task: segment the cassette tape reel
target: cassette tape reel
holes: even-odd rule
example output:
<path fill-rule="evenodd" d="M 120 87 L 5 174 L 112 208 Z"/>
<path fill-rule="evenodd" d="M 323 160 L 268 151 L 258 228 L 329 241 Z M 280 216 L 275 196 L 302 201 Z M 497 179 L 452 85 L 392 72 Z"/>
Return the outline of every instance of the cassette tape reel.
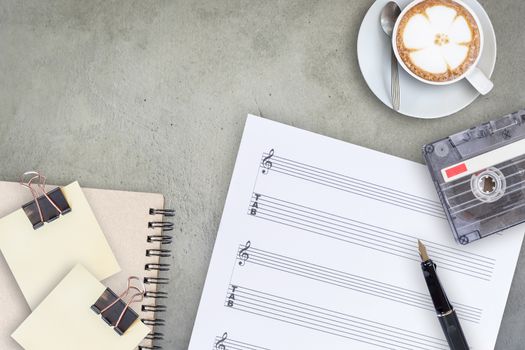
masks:
<path fill-rule="evenodd" d="M 424 146 L 423 154 L 456 240 L 463 245 L 525 222 L 525 109 L 498 119 Z"/>

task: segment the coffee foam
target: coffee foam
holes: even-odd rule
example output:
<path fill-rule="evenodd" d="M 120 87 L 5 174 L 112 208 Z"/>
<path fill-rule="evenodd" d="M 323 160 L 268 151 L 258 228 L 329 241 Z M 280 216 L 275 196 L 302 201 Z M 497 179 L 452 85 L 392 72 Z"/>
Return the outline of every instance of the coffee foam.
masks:
<path fill-rule="evenodd" d="M 463 74 L 477 57 L 479 50 L 479 30 L 473 17 L 464 7 L 451 0 L 426 0 L 413 7 L 403 17 L 398 29 L 398 51 L 405 64 L 416 74 L 428 80 L 439 81 L 453 80 L 456 76 Z"/>

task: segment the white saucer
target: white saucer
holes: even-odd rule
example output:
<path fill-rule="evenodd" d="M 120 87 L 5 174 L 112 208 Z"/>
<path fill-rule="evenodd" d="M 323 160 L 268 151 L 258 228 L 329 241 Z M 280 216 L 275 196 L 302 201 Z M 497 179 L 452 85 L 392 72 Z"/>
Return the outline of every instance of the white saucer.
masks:
<path fill-rule="evenodd" d="M 469 105 L 480 95 L 465 79 L 456 83 L 445 86 L 435 86 L 423 83 L 410 76 L 403 68 L 399 67 L 401 99 L 399 112 L 408 116 L 427 119 L 443 117 L 457 112 Z M 357 51 L 360 68 L 365 80 L 372 91 L 385 105 L 392 109 L 390 90 L 390 76 L 391 40 L 383 31 L 380 25 L 380 14 L 383 7 L 390 0 L 377 0 L 368 11 L 362 22 L 358 36 Z M 483 51 L 478 66 L 489 78 L 493 72 L 496 60 L 496 39 L 493 26 L 487 14 L 481 5 L 475 0 L 463 0 L 477 15 L 481 23 L 485 39 Z M 396 0 L 402 9 L 413 0 Z"/>

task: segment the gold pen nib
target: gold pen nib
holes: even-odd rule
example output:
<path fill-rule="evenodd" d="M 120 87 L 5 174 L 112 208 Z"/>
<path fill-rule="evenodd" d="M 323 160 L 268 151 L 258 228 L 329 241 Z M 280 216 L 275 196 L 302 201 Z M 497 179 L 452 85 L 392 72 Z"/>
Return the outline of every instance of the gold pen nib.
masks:
<path fill-rule="evenodd" d="M 426 248 L 422 242 L 418 239 L 418 244 L 419 254 L 423 262 L 426 261 L 430 260 L 429 256 L 428 256 Z"/>

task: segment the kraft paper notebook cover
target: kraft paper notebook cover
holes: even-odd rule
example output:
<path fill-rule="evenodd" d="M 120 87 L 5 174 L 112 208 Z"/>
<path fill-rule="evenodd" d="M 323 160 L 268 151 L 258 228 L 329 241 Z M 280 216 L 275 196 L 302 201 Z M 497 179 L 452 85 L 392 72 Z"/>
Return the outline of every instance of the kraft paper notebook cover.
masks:
<path fill-rule="evenodd" d="M 169 251 L 163 243 L 168 243 L 171 237 L 162 234 L 167 231 L 173 227 L 171 223 L 165 222 L 161 214 L 150 213 L 150 209 L 164 209 L 164 197 L 160 194 L 91 189 L 82 188 L 87 200 L 120 266 L 122 271 L 101 282 L 106 286 L 119 291 L 125 289 L 127 277 L 134 275 L 146 279 L 146 288 L 148 292 L 142 306 L 133 308 L 151 329 L 156 325 L 162 325 L 162 320 L 157 319 L 158 312 L 164 310 L 164 305 L 156 305 L 157 299 L 167 297 L 158 291 L 158 284 L 167 283 L 167 279 L 159 276 L 159 269 L 168 269 L 165 265 L 159 266 L 160 255 L 169 255 Z M 10 336 L 31 312 L 3 256 L 0 253 L 0 307 L 2 314 L 0 321 L 0 350 L 18 350 L 22 349 Z M 30 192 L 17 183 L 0 181 L 0 192 L 2 196 L 0 203 L 0 218 L 17 210 L 24 204 L 32 199 Z M 141 344 L 145 350 L 152 346 L 152 339 L 147 339 Z M 158 339 L 162 335 L 153 333 L 150 337 Z M 53 189 L 54 185 L 46 188 Z"/>

